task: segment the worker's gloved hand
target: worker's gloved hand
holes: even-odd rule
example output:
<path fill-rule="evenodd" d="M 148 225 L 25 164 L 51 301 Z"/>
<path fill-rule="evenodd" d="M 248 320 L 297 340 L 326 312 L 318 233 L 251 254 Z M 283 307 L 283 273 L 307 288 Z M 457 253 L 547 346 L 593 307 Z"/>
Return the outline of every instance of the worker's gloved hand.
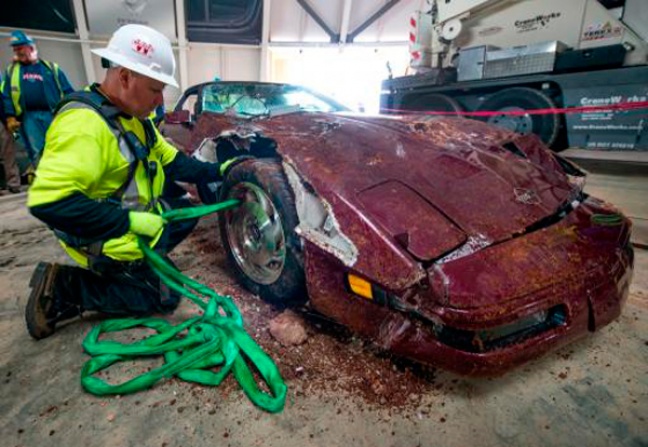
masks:
<path fill-rule="evenodd" d="M 219 171 L 220 175 L 224 178 L 226 177 L 228 173 L 232 168 L 238 164 L 247 160 L 255 159 L 255 157 L 248 155 L 243 155 L 236 157 L 232 158 L 220 164 Z"/>
<path fill-rule="evenodd" d="M 9 132 L 13 134 L 14 133 L 20 128 L 21 123 L 14 117 L 13 116 L 9 116 L 6 120 L 7 128 Z"/>
<path fill-rule="evenodd" d="M 147 212 L 129 211 L 130 231 L 136 234 L 153 238 L 161 231 L 162 231 L 166 221 L 159 215 Z"/>

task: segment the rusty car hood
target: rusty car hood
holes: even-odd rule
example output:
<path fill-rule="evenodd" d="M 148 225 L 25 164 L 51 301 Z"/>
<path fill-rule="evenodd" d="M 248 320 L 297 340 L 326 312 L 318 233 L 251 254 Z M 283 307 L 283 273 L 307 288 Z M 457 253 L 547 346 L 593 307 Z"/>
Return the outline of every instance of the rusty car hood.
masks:
<path fill-rule="evenodd" d="M 257 120 L 236 120 L 222 115 L 202 114 L 193 132 L 191 147 L 197 147 L 203 138 L 213 137 L 224 131 L 235 130 L 242 134 L 256 133 L 277 142 L 276 150 L 332 209 L 343 233 L 357 246 L 359 254 L 355 268 L 396 291 L 425 277 L 425 263 L 433 262 L 461 247 L 478 249 L 523 233 L 532 225 L 553 214 L 574 194 L 574 189 L 554 157 L 535 136 L 522 136 L 476 121 L 466 119 L 416 116 L 386 117 L 344 114 L 296 113 Z"/>
<path fill-rule="evenodd" d="M 493 242 L 509 238 L 556 211 L 568 198 L 573 188 L 554 160 L 534 137 L 520 138 L 508 132 L 468 119 L 405 117 L 398 119 L 345 115 L 293 114 L 258 123 L 264 134 L 278 141 L 278 151 L 290 160 L 313 187 L 328 200 L 332 194 L 375 218 L 385 231 L 395 233 L 398 220 L 406 222 L 417 237 L 419 248 L 416 257 L 427 261 L 463 242 L 466 236 L 475 236 Z M 440 239 L 434 235 L 438 227 L 425 220 L 426 216 L 448 223 L 445 236 Z M 511 141 L 520 152 L 516 154 L 501 145 Z M 425 240 L 441 243 L 441 248 L 425 247 Z M 444 244 L 446 237 L 452 242 Z"/>

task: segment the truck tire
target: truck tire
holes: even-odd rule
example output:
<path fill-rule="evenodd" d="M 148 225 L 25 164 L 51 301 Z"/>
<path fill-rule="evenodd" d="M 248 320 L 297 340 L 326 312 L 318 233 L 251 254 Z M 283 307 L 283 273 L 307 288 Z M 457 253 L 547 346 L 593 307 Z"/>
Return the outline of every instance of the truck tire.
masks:
<path fill-rule="evenodd" d="M 433 93 L 418 97 L 406 106 L 403 109 L 415 111 L 426 111 L 431 112 L 435 111 L 450 112 L 459 112 L 463 111 L 462 106 L 453 98 L 443 94 Z"/>
<path fill-rule="evenodd" d="M 301 304 L 307 300 L 301 242 L 294 230 L 299 222 L 295 206 L 294 197 L 280 163 L 276 161 L 259 159 L 244 162 L 234 167 L 228 174 L 221 187 L 221 200 L 240 199 L 241 205 L 236 208 L 219 213 L 219 222 L 221 238 L 229 260 L 233 266 L 237 277 L 246 288 L 272 304 L 283 306 Z"/>
<path fill-rule="evenodd" d="M 517 111 L 552 108 L 556 108 L 554 101 L 541 91 L 526 87 L 514 87 L 497 92 L 486 99 L 477 110 L 482 111 Z M 541 115 L 527 115 L 521 116 L 497 115 L 477 118 L 483 121 L 523 134 L 535 133 L 548 146 L 554 145 L 558 137 L 560 128 L 560 122 L 558 114 L 545 114 Z"/>

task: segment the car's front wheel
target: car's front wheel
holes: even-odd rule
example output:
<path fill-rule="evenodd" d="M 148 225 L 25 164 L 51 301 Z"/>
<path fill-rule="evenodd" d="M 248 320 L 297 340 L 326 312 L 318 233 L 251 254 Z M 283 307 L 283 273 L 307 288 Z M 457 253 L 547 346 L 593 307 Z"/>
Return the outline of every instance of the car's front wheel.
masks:
<path fill-rule="evenodd" d="M 273 160 L 250 160 L 235 166 L 226 177 L 221 188 L 221 200 L 236 199 L 241 202 L 240 206 L 221 213 L 219 217 L 221 237 L 229 259 L 243 285 L 266 301 L 276 304 L 285 305 L 301 303 L 306 301 L 305 279 L 301 246 L 299 238 L 294 231 L 299 222 L 294 201 L 294 197 L 280 163 Z"/>

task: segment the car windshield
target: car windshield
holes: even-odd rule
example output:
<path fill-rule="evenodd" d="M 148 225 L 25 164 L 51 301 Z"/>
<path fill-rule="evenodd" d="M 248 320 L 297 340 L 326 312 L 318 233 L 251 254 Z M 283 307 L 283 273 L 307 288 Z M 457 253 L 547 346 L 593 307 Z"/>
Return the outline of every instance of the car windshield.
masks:
<path fill-rule="evenodd" d="M 220 83 L 205 85 L 202 91 L 202 111 L 207 112 L 229 114 L 240 116 L 271 116 L 302 111 L 315 112 L 331 112 L 347 110 L 346 108 L 332 100 L 309 91 L 301 87 L 287 85 Z"/>

